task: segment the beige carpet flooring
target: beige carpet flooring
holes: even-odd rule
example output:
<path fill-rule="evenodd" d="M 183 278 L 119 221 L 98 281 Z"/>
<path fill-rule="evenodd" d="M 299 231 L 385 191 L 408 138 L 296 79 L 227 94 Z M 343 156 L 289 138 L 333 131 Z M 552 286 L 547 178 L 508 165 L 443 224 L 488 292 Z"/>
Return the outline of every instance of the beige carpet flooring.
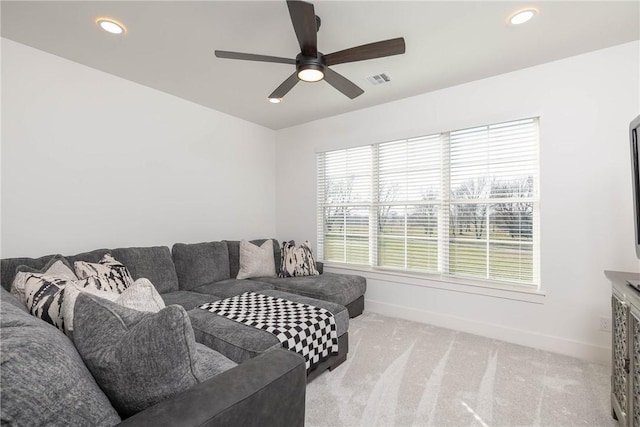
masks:
<path fill-rule="evenodd" d="M 609 400 L 609 367 L 561 355 L 428 325 L 383 316 L 373 313 L 366 313 L 350 321 L 350 348 L 347 361 L 332 372 L 326 372 L 307 385 L 306 406 L 306 426 L 601 426 L 614 426 L 618 424 L 610 417 Z"/>

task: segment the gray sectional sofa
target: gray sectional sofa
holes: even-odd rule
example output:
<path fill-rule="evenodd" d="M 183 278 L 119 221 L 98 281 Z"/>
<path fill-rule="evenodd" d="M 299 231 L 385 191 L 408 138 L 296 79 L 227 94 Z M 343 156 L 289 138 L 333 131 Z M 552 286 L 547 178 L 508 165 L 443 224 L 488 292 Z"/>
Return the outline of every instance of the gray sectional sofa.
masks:
<path fill-rule="evenodd" d="M 58 329 L 30 315 L 19 302 L 8 293 L 17 267 L 22 264 L 37 269 L 43 268 L 53 255 L 36 258 L 13 258 L 0 260 L 1 285 L 0 298 L 2 389 L 0 393 L 3 425 L 70 424 L 95 425 L 112 425 L 121 421 L 123 425 L 216 425 L 233 426 L 304 425 L 305 383 L 325 370 L 334 368 L 345 360 L 348 350 L 348 319 L 363 312 L 366 283 L 363 277 L 324 273 L 318 276 L 285 278 L 272 277 L 235 280 L 239 267 L 239 241 L 221 241 L 192 244 L 175 244 L 171 250 L 167 247 L 149 247 L 101 249 L 66 257 L 71 264 L 75 261 L 97 262 L 108 252 L 127 267 L 134 279 L 147 278 L 153 283 L 167 305 L 178 304 L 187 311 L 196 341 L 220 353 L 238 365 L 181 393 L 123 420 L 110 404 L 83 363 L 72 342 Z M 314 370 L 306 372 L 303 357 L 282 348 L 276 337 L 265 331 L 247 326 L 197 308 L 201 304 L 240 294 L 248 290 L 325 308 L 334 314 L 339 340 L 339 353 L 321 362 Z M 280 245 L 274 240 L 276 272 L 280 269 Z M 264 239 L 252 242 L 260 245 Z"/>

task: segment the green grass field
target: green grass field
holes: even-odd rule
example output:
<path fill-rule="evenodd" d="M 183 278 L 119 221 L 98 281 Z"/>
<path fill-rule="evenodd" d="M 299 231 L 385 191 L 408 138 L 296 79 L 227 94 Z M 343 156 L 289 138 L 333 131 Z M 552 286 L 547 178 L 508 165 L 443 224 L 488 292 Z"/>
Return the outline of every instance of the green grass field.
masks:
<path fill-rule="evenodd" d="M 490 243 L 487 257 L 487 241 L 468 239 L 463 240 L 452 238 L 449 243 L 448 269 L 450 274 L 529 283 L 533 281 L 533 262 L 532 245 L 513 243 Z M 436 240 L 408 239 L 406 243 L 406 253 L 410 261 L 405 266 L 405 240 L 381 235 L 378 240 L 378 265 L 384 267 L 394 267 L 417 271 L 438 273 L 438 245 Z M 324 249 L 324 259 L 328 261 L 344 262 L 369 265 L 369 248 L 367 235 L 361 236 L 349 236 L 345 247 L 343 236 L 325 236 Z M 500 238 L 506 237 L 500 234 Z"/>

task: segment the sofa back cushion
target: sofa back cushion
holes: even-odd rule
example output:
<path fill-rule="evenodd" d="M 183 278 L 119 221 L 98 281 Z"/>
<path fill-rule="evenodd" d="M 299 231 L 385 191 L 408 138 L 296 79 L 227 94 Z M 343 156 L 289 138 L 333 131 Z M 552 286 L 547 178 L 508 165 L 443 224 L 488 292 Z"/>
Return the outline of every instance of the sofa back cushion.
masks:
<path fill-rule="evenodd" d="M 29 258 L 25 257 L 15 258 L 8 258 L 0 260 L 0 275 L 1 285 L 5 290 L 10 290 L 16 274 L 17 267 L 22 265 L 29 267 L 33 271 L 42 270 L 52 258 L 61 256 L 59 255 L 47 255 L 37 258 Z M 98 262 L 104 254 L 108 253 L 109 249 L 98 249 L 93 251 L 71 256 L 65 257 L 71 267 L 75 261 L 80 260 L 91 262 Z"/>
<path fill-rule="evenodd" d="M 3 425 L 81 425 L 110 426 L 119 422 L 120 418 L 108 399 L 98 386 L 71 342 L 63 333 L 52 326 L 28 314 L 17 300 L 5 290 L 0 289 L 0 325 L 2 337 L 2 367 L 0 374 L 2 389 L 0 396 L 1 420 Z"/>
<path fill-rule="evenodd" d="M 140 247 L 122 248 L 114 249 L 110 251 L 114 258 L 121 262 L 126 266 L 134 280 L 145 278 L 151 282 L 160 294 L 179 290 L 179 284 L 175 266 L 169 248 L 165 246 L 159 246 L 157 247 Z"/>
<path fill-rule="evenodd" d="M 43 268 L 39 269 L 34 268 L 24 265 L 19 265 L 15 270 L 16 274 L 11 285 L 10 290 L 11 294 L 13 295 L 26 306 L 25 287 L 27 278 L 29 277 L 27 273 L 33 273 L 62 278 L 70 280 L 78 280 L 72 267 L 62 255 L 54 255 Z M 16 280 L 19 276 L 21 279 Z"/>
<path fill-rule="evenodd" d="M 230 278 L 229 255 L 228 248 L 226 242 L 207 242 L 191 244 L 177 243 L 172 246 L 172 253 L 179 282 L 179 286 L 181 290 L 191 290 L 201 286 L 228 279 Z"/>
<path fill-rule="evenodd" d="M 21 265 L 28 266 L 34 271 L 43 269 L 52 257 L 53 256 L 44 256 L 46 257 L 34 258 L 9 258 L 0 260 L 0 275 L 1 285 L 5 290 L 10 291 L 11 289 L 11 285 L 15 277 L 17 267 Z"/>
<path fill-rule="evenodd" d="M 133 279 L 148 278 L 160 293 L 178 291 L 178 279 L 169 248 L 163 245 L 162 247 L 140 247 L 109 249 L 99 249 L 65 257 L 71 266 L 77 261 L 83 261 L 91 263 L 98 263 L 106 253 L 110 253 L 128 269 Z M 15 277 L 17 266 L 24 265 L 36 270 L 42 269 L 55 255 L 48 255 L 37 258 L 12 258 L 0 260 L 2 287 L 9 290 Z"/>
<path fill-rule="evenodd" d="M 240 241 L 223 241 L 227 244 L 229 256 L 229 272 L 231 278 L 236 278 L 240 268 L 239 262 L 240 258 Z M 274 256 L 275 272 L 277 276 L 280 273 L 281 253 L 280 245 L 276 239 L 257 239 L 249 241 L 257 246 L 261 246 L 266 240 L 272 240 L 274 252 Z"/>

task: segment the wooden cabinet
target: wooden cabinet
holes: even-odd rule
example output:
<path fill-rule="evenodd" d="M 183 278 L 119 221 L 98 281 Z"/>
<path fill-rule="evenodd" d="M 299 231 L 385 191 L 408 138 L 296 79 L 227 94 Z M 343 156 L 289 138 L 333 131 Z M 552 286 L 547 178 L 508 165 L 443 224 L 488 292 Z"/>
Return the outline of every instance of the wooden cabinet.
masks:
<path fill-rule="evenodd" d="M 640 281 L 640 274 L 606 271 L 605 274 L 612 284 L 612 360 L 611 395 L 612 415 L 619 420 L 620 426 L 640 427 L 640 292 L 629 285 L 628 280 Z"/>

